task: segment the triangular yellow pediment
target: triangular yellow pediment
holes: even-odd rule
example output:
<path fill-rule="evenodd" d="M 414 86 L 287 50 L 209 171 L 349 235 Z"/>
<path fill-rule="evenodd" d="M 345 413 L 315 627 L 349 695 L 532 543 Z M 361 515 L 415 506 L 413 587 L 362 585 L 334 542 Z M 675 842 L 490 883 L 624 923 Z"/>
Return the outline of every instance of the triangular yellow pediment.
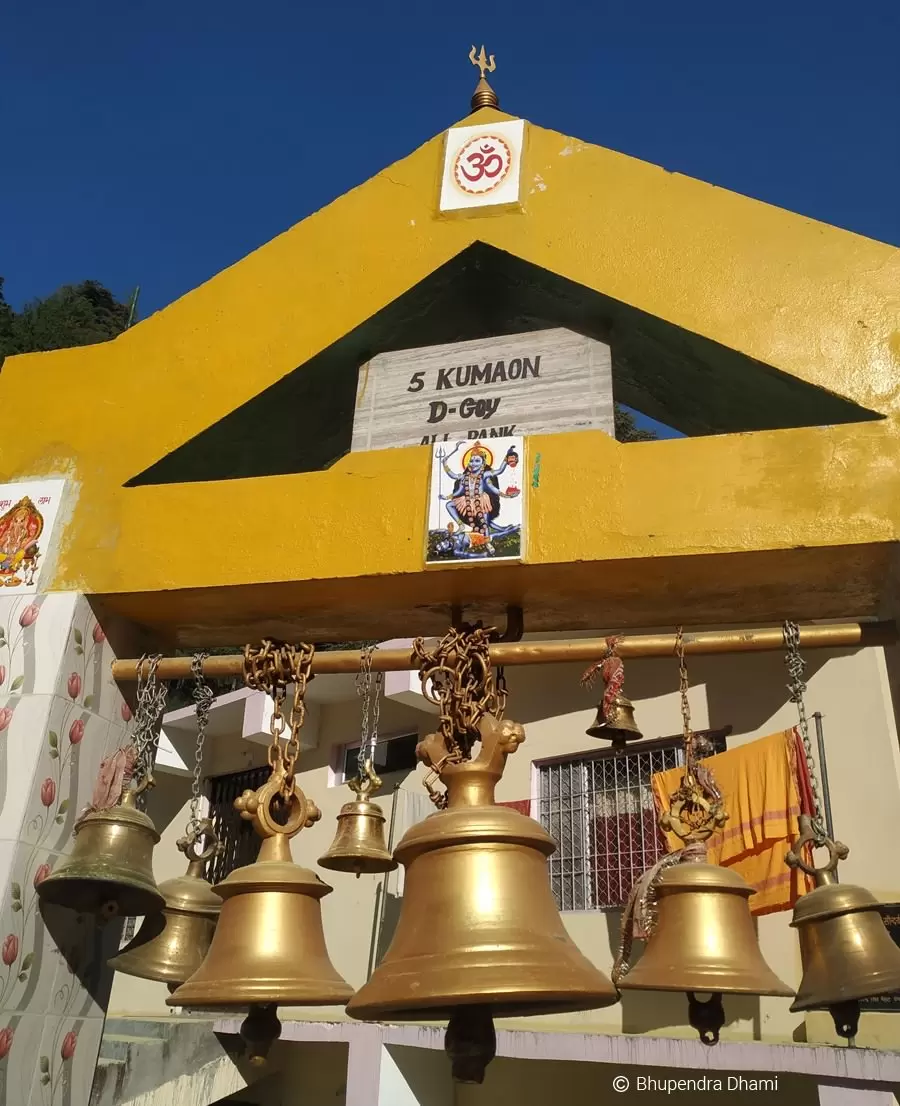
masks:
<path fill-rule="evenodd" d="M 209 519 L 211 485 L 126 488 L 131 481 L 367 326 L 426 282 L 481 250 L 667 328 L 672 342 L 705 342 L 860 410 L 859 422 L 836 415 L 820 421 L 852 425 L 787 431 L 791 444 L 777 434 L 622 448 L 584 432 L 577 442 L 542 444 L 545 479 L 534 496 L 532 561 L 545 563 L 727 552 L 833 542 L 852 513 L 854 481 L 866 483 L 878 506 L 850 527 L 854 543 L 894 541 L 898 533 L 893 483 L 873 467 L 872 450 L 885 462 L 897 455 L 900 250 L 527 123 L 520 206 L 441 215 L 438 208 L 444 132 L 109 344 L 9 358 L 0 373 L 0 480 L 67 474 L 79 492 L 54 584 L 107 594 L 420 571 L 419 506 L 427 450 L 341 463 L 334 471 L 273 481 L 236 480 L 215 496 Z M 301 487 L 297 541 L 316 539 L 302 557 L 269 553 L 265 564 L 249 564 L 255 542 L 245 532 L 255 509 L 270 517 Z M 407 487 L 405 510 L 387 522 L 363 494 L 382 474 Z M 565 481 L 602 456 L 606 491 L 586 512 Z M 322 517 L 324 506 L 344 494 L 358 532 L 351 552 L 329 546 L 336 519 Z M 672 469 L 674 450 L 694 486 L 644 510 L 646 499 Z M 802 475 L 817 490 L 788 495 L 776 483 L 788 458 L 809 465 Z M 603 550 L 591 535 L 568 531 L 569 510 L 603 531 Z M 678 375 L 667 349 L 659 349 L 660 372 Z M 461 123 L 513 118 L 487 110 Z M 821 504 L 830 494 L 835 522 L 824 524 Z M 643 355 L 653 362 L 655 330 Z M 791 509 L 800 513 L 789 526 L 781 516 Z M 410 526 L 401 550 L 395 536 Z M 701 514 L 678 519 L 685 506 Z M 646 496 L 636 509 L 634 488 Z M 695 532 L 682 540 L 679 524 Z"/>

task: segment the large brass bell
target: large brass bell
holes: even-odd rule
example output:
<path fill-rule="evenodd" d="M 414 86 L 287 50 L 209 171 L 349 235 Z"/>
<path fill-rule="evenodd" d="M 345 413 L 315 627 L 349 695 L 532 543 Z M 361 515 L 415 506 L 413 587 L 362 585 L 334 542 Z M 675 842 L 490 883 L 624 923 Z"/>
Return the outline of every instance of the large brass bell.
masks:
<path fill-rule="evenodd" d="M 447 790 L 447 807 L 408 830 L 395 851 L 405 870 L 405 891 L 396 932 L 382 963 L 347 1006 L 348 1015 L 365 1020 L 449 1020 L 446 1043 L 457 1081 L 480 1082 L 495 1049 L 492 1018 L 593 1009 L 617 1002 L 613 984 L 590 963 L 567 935 L 551 892 L 546 859 L 556 850 L 553 840 L 535 821 L 513 810 L 495 805 L 494 792 L 507 758 L 525 737 L 521 726 L 485 715 L 480 724 L 481 748 L 473 760 L 447 763 L 447 747 L 441 734 L 431 734 L 418 745 L 417 756 L 438 772 Z"/>
<path fill-rule="evenodd" d="M 366 761 L 364 770 L 358 779 L 350 781 L 348 785 L 357 795 L 357 799 L 343 805 L 337 819 L 338 825 L 335 837 L 329 849 L 317 862 L 326 869 L 344 872 L 354 872 L 358 878 L 363 873 L 390 872 L 398 866 L 385 844 L 384 831 L 385 818 L 381 807 L 369 798 L 370 792 L 381 787 L 381 781 L 375 774 L 370 761 Z"/>
<path fill-rule="evenodd" d="M 629 741 L 641 740 L 644 736 L 635 723 L 633 703 L 623 695 L 617 694 L 608 705 L 602 702 L 598 705 L 596 721 L 585 731 L 588 736 L 611 741 L 614 746 L 620 746 Z"/>
<path fill-rule="evenodd" d="M 338 975 L 329 958 L 324 938 L 320 900 L 332 890 L 312 872 L 293 863 L 289 839 L 322 815 L 294 783 L 286 824 L 274 821 L 270 806 L 285 786 L 286 772 L 279 766 L 258 792 L 246 792 L 234 803 L 244 819 L 252 820 L 263 841 L 257 862 L 233 872 L 213 890 L 223 901 L 219 921 L 207 956 L 195 973 L 166 1000 L 170 1006 L 204 1009 L 250 1009 L 251 1015 L 245 1025 L 262 1036 L 278 1035 L 274 1007 L 278 1005 L 305 1006 L 344 1005 L 353 989 Z"/>
<path fill-rule="evenodd" d="M 839 1036 L 852 1040 L 857 1034 L 861 999 L 889 994 L 900 990 L 900 950 L 887 931 L 876 899 L 869 891 L 859 886 L 838 884 L 835 877 L 838 860 L 848 856 L 848 848 L 826 838 L 823 843 L 830 851 L 829 862 L 822 869 L 807 865 L 802 859 L 801 845 L 815 839 L 808 816 L 800 816 L 801 835 L 787 858 L 788 864 L 801 868 L 816 879 L 817 887 L 797 901 L 791 923 L 798 931 L 803 975 L 792 1012 L 829 1009 Z"/>
<path fill-rule="evenodd" d="M 152 865 L 152 850 L 160 839 L 151 819 L 135 805 L 136 789 L 126 788 L 118 804 L 108 809 L 90 811 L 77 822 L 74 829 L 75 841 L 72 854 L 38 886 L 37 892 L 42 902 L 66 907 L 107 920 L 115 916 L 143 916 L 164 908 L 164 899 L 154 880 Z"/>
<path fill-rule="evenodd" d="M 794 992 L 777 978 L 762 958 L 748 905 L 753 890 L 736 872 L 703 862 L 685 862 L 674 865 L 662 873 L 655 888 L 658 899 L 658 921 L 640 961 L 619 981 L 619 989 L 678 991 L 689 994 L 689 1023 L 698 1030 L 704 1043 L 715 1043 L 724 1020 L 721 1003 L 723 993 L 793 997 Z M 699 1002 L 695 995 L 713 995 L 707 1002 Z"/>
<path fill-rule="evenodd" d="M 715 1044 L 725 1020 L 722 994 L 793 997 L 794 992 L 775 976 L 762 957 L 748 904 L 753 889 L 735 872 L 706 862 L 705 840 L 728 820 L 719 802 L 712 802 L 693 774 L 688 772 L 669 810 L 662 815 L 659 823 L 687 843 L 679 861 L 660 873 L 653 886 L 656 914 L 646 947 L 636 966 L 625 971 L 618 981 L 618 989 L 676 991 L 687 993 L 689 1022 L 705 1044 Z M 711 996 L 702 1001 L 697 995 Z"/>
<path fill-rule="evenodd" d="M 133 940 L 108 963 L 115 970 L 128 975 L 167 983 L 171 991 L 192 976 L 202 963 L 209 949 L 221 908 L 221 900 L 203 877 L 204 864 L 220 849 L 210 822 L 203 822 L 198 832 L 204 835 L 204 850 L 198 851 L 196 837 L 188 837 L 178 842 L 189 861 L 187 874 L 161 883 L 158 888 L 165 900 L 163 909 L 146 916 Z"/>

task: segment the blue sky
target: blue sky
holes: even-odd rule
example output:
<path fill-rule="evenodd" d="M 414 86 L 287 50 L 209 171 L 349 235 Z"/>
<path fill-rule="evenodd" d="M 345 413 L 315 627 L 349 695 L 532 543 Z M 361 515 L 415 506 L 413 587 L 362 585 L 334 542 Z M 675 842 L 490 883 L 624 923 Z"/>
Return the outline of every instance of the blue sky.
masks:
<path fill-rule="evenodd" d="M 347 3 L 313 4 L 288 0 L 119 1 L 44 2 L 9 6 L 0 41 L 4 104 L 4 154 L 0 183 L 0 272 L 14 306 L 71 281 L 98 279 L 123 298 L 141 285 L 140 315 L 146 317 L 465 115 L 476 75 L 466 58 L 470 44 L 483 42 L 498 58 L 494 82 L 506 110 L 570 134 L 900 246 L 900 2 L 867 0 L 851 7 L 833 2 L 681 3 L 641 0 L 628 3 L 471 3 L 452 5 Z"/>

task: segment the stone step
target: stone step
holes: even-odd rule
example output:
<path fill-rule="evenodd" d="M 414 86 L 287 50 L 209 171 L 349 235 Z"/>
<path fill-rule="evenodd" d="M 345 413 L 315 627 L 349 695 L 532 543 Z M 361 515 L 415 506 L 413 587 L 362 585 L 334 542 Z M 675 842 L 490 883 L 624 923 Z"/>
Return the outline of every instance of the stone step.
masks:
<path fill-rule="evenodd" d="M 153 1050 L 162 1052 L 166 1043 L 166 1039 L 161 1037 L 139 1036 L 128 1036 L 104 1033 L 101 1042 L 99 1057 L 113 1061 L 129 1061 L 137 1049 L 146 1051 Z"/>
<path fill-rule="evenodd" d="M 90 1106 L 112 1106 L 121 1101 L 121 1092 L 127 1078 L 127 1064 L 123 1061 L 105 1059 L 101 1057 L 96 1066 L 91 1091 Z"/>
<path fill-rule="evenodd" d="M 172 1036 L 181 1025 L 196 1026 L 208 1023 L 211 1029 L 215 1019 L 211 1018 L 167 1016 L 156 1018 L 149 1018 L 118 1016 L 113 1016 L 106 1019 L 104 1032 L 112 1035 L 121 1036 L 151 1038 L 167 1038 Z"/>

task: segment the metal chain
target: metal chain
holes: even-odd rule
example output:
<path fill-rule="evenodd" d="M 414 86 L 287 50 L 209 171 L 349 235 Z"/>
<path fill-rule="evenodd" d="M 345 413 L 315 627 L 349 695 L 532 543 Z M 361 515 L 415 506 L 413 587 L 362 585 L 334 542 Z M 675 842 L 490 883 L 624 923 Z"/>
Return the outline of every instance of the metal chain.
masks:
<path fill-rule="evenodd" d="M 294 768 L 300 752 L 299 732 L 306 718 L 306 708 L 305 697 L 311 674 L 311 668 L 314 656 L 314 646 L 305 644 L 294 647 L 287 647 L 292 682 L 294 687 L 289 723 L 290 734 L 284 750 L 284 759 L 288 780 L 293 787 Z"/>
<path fill-rule="evenodd" d="M 299 733 L 306 716 L 305 698 L 314 655 L 314 646 L 302 644 L 297 646 L 277 645 L 266 639 L 258 650 L 248 645 L 244 648 L 244 676 L 246 685 L 254 690 L 263 691 L 271 697 L 273 705 L 270 727 L 272 738 L 268 750 L 268 763 L 273 769 L 284 769 L 285 781 L 282 791 L 286 799 L 293 791 L 294 768 L 300 752 Z M 288 684 L 294 684 L 294 693 L 289 720 L 285 720 L 283 709 Z M 289 735 L 283 747 L 280 738 L 289 727 Z"/>
<path fill-rule="evenodd" d="M 803 679 L 806 663 L 799 653 L 800 635 L 799 626 L 790 620 L 783 623 L 783 635 L 786 651 L 785 662 L 788 668 L 790 680 L 787 686 L 790 692 L 790 700 L 797 705 L 800 735 L 803 743 L 814 806 L 810 821 L 816 847 L 822 846 L 828 837 L 822 818 L 823 804 L 819 787 L 817 768 L 813 753 L 804 698 L 807 686 Z"/>
<path fill-rule="evenodd" d="M 361 651 L 360 668 L 356 682 L 357 694 L 363 699 L 361 738 L 357 762 L 359 780 L 363 781 L 367 774 L 366 765 L 373 762 L 378 735 L 380 718 L 380 703 L 384 677 L 382 672 L 375 673 L 374 688 L 371 668 L 373 655 L 377 647 L 377 643 L 367 643 Z"/>
<path fill-rule="evenodd" d="M 691 716 L 689 700 L 689 681 L 685 658 L 685 650 L 683 629 L 680 625 L 676 630 L 675 650 L 679 663 L 679 689 L 683 727 L 683 739 L 685 755 L 685 767 L 688 774 L 692 776 L 694 767 L 694 736 L 691 723 Z"/>
<path fill-rule="evenodd" d="M 208 654 L 204 652 L 199 652 L 192 658 L 191 669 L 195 684 L 192 694 L 196 707 L 197 731 L 197 739 L 192 780 L 192 791 L 190 807 L 190 817 L 187 829 L 187 836 L 196 839 L 202 828 L 200 816 L 202 766 L 205 743 L 211 707 L 215 697 L 212 688 L 203 679 L 203 663 Z"/>
<path fill-rule="evenodd" d="M 138 787 L 145 781 L 152 786 L 152 771 L 160 733 L 160 721 L 164 710 L 167 694 L 167 684 L 157 678 L 157 669 L 162 658 L 161 654 L 144 654 L 137 665 L 137 708 L 135 714 L 132 740 L 135 751 L 134 778 Z M 145 664 L 148 668 L 147 675 L 143 675 Z"/>
<path fill-rule="evenodd" d="M 479 739 L 479 724 L 486 713 L 502 719 L 508 693 L 504 677 L 491 668 L 489 644 L 496 631 L 483 629 L 480 625 L 449 631 L 433 650 L 426 649 L 423 638 L 416 639 L 413 645 L 413 655 L 418 659 L 424 697 L 440 707 L 440 730 L 451 762 L 470 759 L 472 745 Z"/>

